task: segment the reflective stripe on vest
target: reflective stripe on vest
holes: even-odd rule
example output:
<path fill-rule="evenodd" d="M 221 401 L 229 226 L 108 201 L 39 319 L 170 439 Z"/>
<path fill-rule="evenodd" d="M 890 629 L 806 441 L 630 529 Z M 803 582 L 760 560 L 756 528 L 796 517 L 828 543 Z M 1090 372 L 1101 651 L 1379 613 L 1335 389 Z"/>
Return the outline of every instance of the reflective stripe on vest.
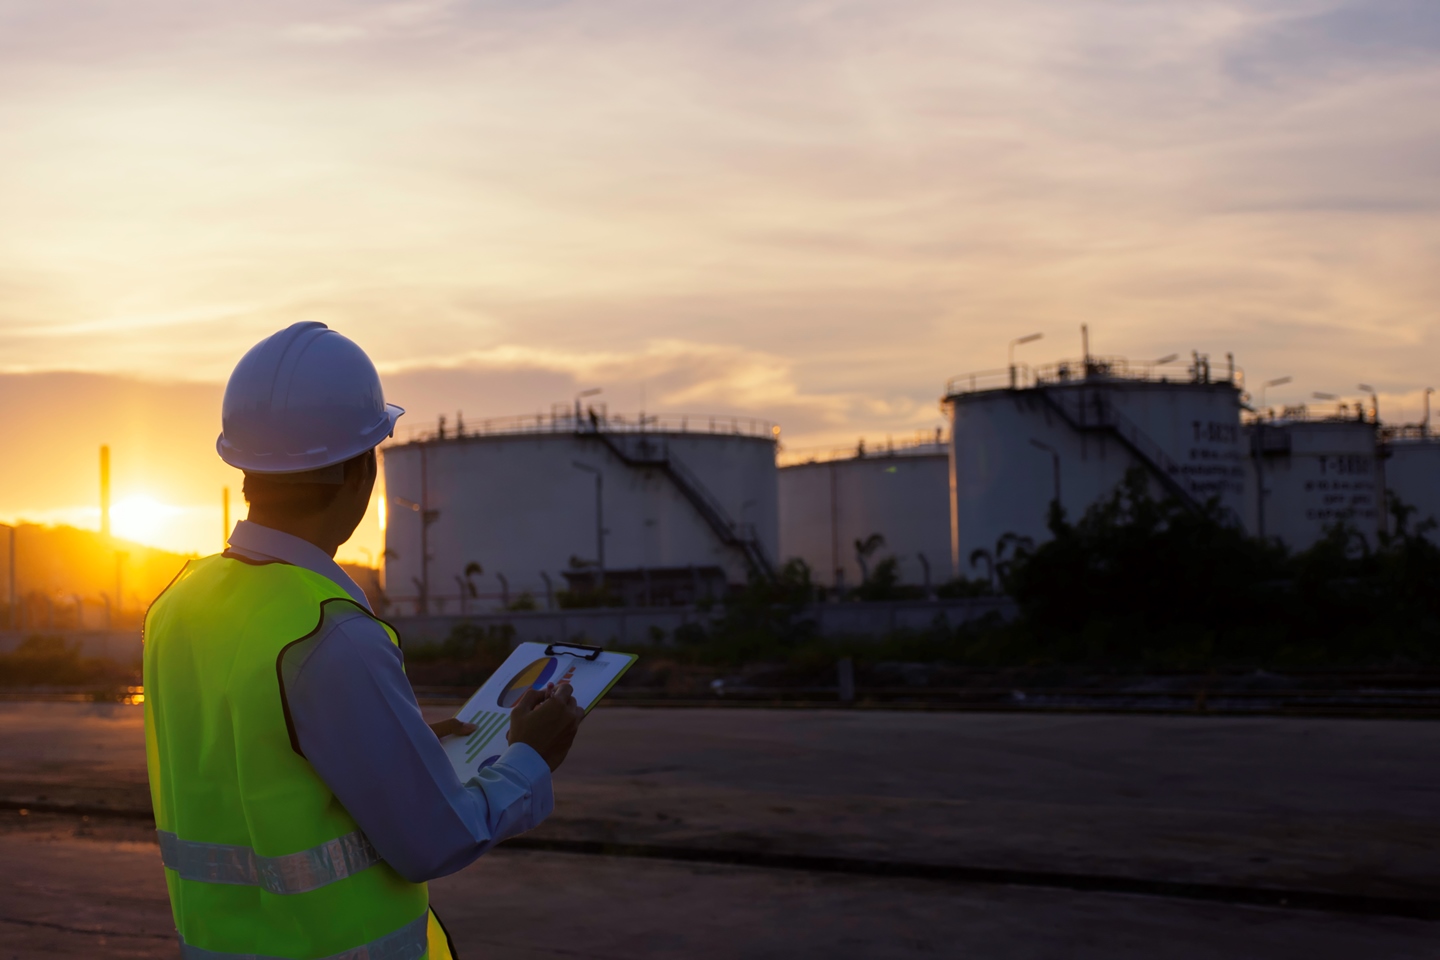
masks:
<path fill-rule="evenodd" d="M 323 958 L 323 960 L 417 960 L 425 956 L 428 944 L 427 936 L 429 916 L 428 912 L 397 930 L 367 943 Z M 182 936 L 181 941 L 181 954 L 184 960 L 286 960 L 282 958 L 252 954 L 241 954 L 212 951 L 185 943 Z"/>
<path fill-rule="evenodd" d="M 276 857 L 259 857 L 250 847 L 182 840 L 172 832 L 158 830 L 163 866 L 175 871 L 182 879 L 209 883 L 259 886 L 274 894 L 296 894 L 311 891 L 358 873 L 380 862 L 381 857 L 361 831 L 356 831 L 300 852 Z"/>

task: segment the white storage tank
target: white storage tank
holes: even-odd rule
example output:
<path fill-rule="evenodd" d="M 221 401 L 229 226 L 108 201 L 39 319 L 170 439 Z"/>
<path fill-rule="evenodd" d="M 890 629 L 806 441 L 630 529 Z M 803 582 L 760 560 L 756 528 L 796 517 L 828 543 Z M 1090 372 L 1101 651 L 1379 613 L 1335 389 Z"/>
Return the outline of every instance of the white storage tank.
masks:
<path fill-rule="evenodd" d="M 600 587 L 629 605 L 662 605 L 722 597 L 728 588 L 772 569 L 778 552 L 776 441 L 778 430 L 771 423 L 730 417 L 614 417 L 594 412 L 582 417 L 567 413 L 484 421 L 478 430 L 438 431 L 383 448 L 386 514 L 385 591 L 397 613 L 462 613 L 496 609 L 529 593 L 541 609 L 556 603 L 558 591 L 593 591 Z"/>
<path fill-rule="evenodd" d="M 1328 529 L 1342 522 L 1359 531 L 1373 549 L 1381 529 L 1384 481 L 1379 455 L 1377 426 L 1372 420 L 1344 411 L 1317 413 L 1302 406 L 1286 408 L 1278 419 L 1256 419 L 1244 425 L 1251 452 L 1251 503 L 1247 510 L 1247 527 L 1254 535 L 1277 540 L 1293 551 L 1302 551 L 1322 539 Z"/>
<path fill-rule="evenodd" d="M 1431 517 L 1440 523 L 1440 440 L 1429 431 L 1428 426 L 1407 425 L 1386 429 L 1383 468 L 1387 494 L 1392 494 L 1405 505 L 1415 508 L 1408 521 L 1411 530 Z M 1427 534 L 1433 542 L 1440 543 L 1440 527 Z"/>
<path fill-rule="evenodd" d="M 817 458 L 781 467 L 779 478 L 780 549 L 782 559 L 800 558 L 809 566 L 814 582 L 829 587 L 856 587 L 863 581 L 862 562 L 870 569 L 888 557 L 895 557 L 902 585 L 935 586 L 951 577 L 949 506 L 949 447 L 939 436 L 932 441 Z M 883 540 L 863 555 L 856 545 L 878 535 Z"/>
<path fill-rule="evenodd" d="M 1143 468 L 1154 496 L 1171 495 L 1194 507 L 1217 497 L 1223 516 L 1240 524 L 1246 485 L 1245 457 L 1240 434 L 1241 375 L 1230 362 L 1213 373 L 1208 358 L 1196 354 L 1189 365 L 1133 364 L 1121 358 L 1089 357 L 1033 369 L 1019 367 L 956 377 L 949 382 L 944 400 L 951 417 L 951 559 L 959 573 L 982 577 L 989 571 L 976 554 L 985 553 L 992 563 L 1014 546 L 1008 534 L 1038 542 L 1048 539 L 1047 515 L 1056 496 L 1073 523 L 1094 503 L 1111 495 L 1132 467 Z"/>

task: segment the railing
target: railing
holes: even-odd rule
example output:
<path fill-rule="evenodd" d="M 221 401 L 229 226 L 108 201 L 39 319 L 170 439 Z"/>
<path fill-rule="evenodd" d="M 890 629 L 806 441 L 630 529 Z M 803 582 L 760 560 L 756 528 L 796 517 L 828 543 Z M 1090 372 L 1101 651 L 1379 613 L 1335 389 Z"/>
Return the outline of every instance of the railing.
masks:
<path fill-rule="evenodd" d="M 1122 357 L 1100 357 L 1078 358 L 1035 367 L 1024 364 L 963 374 L 946 381 L 946 397 L 999 389 L 1028 389 L 1041 386 L 1099 380 L 1115 380 L 1166 383 L 1230 383 L 1243 390 L 1245 373 L 1228 362 L 1216 371 L 1206 355 L 1194 354 L 1190 363 L 1173 363 L 1134 362 Z"/>
<path fill-rule="evenodd" d="M 1382 427 L 1381 432 L 1382 442 L 1389 442 L 1397 440 L 1404 441 L 1433 441 L 1440 438 L 1428 425 L 1423 424 L 1400 424 Z"/>
<path fill-rule="evenodd" d="M 602 409 L 591 407 L 578 416 L 569 407 L 545 413 L 467 420 L 457 417 L 453 424 L 442 418 L 437 424 L 417 424 L 397 431 L 396 443 L 421 442 L 493 436 L 588 432 L 598 429 L 612 433 L 673 433 L 729 435 L 778 440 L 779 428 L 773 421 L 739 416 L 682 414 L 656 414 L 612 415 Z"/>
<path fill-rule="evenodd" d="M 1278 415 L 1272 406 L 1255 412 L 1243 421 L 1249 426 L 1261 420 L 1268 425 L 1279 425 L 1287 422 L 1318 423 L 1358 423 L 1375 424 L 1373 415 L 1367 413 L 1363 402 L 1358 401 L 1353 404 L 1341 403 L 1331 405 L 1313 406 L 1302 404 L 1282 406 Z"/>
<path fill-rule="evenodd" d="M 723 544 L 738 550 L 753 573 L 766 578 L 773 576 L 773 569 L 760 544 L 753 525 L 740 525 L 731 520 L 725 510 L 694 473 L 669 451 L 667 443 L 657 444 L 643 437 L 637 442 L 641 449 L 639 457 L 609 431 L 604 429 L 592 431 L 621 462 L 633 467 L 654 467 L 660 469 L 680 491 Z"/>
<path fill-rule="evenodd" d="M 868 445 L 862 444 L 846 447 L 821 446 L 802 448 L 782 448 L 778 458 L 780 467 L 854 459 L 882 459 L 894 457 L 910 457 L 932 455 L 949 455 L 949 438 L 940 430 L 933 433 L 918 432 L 916 436 L 898 441 L 889 440 L 884 444 Z"/>
<path fill-rule="evenodd" d="M 1188 508 L 1198 512 L 1201 506 L 1189 489 L 1178 478 L 1181 473 L 1179 466 L 1157 443 L 1114 407 L 1102 392 L 1084 391 L 1074 395 L 1076 409 L 1073 413 L 1065 406 L 1069 397 L 1041 389 L 1040 396 L 1071 428 L 1081 432 L 1103 430 L 1112 433 L 1145 465 L 1168 492 Z"/>

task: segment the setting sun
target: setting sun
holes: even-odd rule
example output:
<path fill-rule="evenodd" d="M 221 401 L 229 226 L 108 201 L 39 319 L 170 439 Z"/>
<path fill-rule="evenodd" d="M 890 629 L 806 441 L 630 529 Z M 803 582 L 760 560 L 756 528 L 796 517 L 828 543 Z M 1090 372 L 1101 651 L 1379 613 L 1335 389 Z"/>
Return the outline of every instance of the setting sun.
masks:
<path fill-rule="evenodd" d="M 185 512 L 184 508 L 165 504 L 147 495 L 134 495 L 126 498 L 114 504 L 111 509 L 112 531 L 116 536 L 134 541 L 153 544 L 164 540 L 169 525 L 179 516 Z"/>

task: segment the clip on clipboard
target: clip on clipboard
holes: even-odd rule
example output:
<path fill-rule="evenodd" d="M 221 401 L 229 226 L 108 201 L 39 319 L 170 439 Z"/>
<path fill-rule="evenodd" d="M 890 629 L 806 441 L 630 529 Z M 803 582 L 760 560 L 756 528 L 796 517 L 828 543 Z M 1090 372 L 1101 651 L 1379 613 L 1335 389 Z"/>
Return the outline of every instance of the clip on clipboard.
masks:
<path fill-rule="evenodd" d="M 571 656 L 590 661 L 596 661 L 603 651 L 602 647 L 585 644 L 571 643 L 551 643 L 545 649 L 545 654 L 549 656 Z M 576 650 L 590 651 L 584 654 L 571 652 Z"/>

